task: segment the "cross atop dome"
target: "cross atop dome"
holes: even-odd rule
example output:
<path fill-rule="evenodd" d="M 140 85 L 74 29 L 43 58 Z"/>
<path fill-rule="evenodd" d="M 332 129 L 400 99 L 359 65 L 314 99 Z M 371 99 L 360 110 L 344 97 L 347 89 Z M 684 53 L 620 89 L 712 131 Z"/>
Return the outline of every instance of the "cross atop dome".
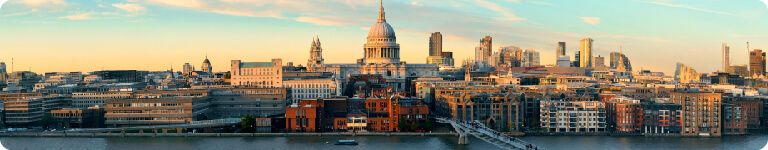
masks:
<path fill-rule="evenodd" d="M 386 22 L 385 14 L 383 4 L 383 0 L 380 0 L 380 9 L 379 13 L 378 22 Z"/>

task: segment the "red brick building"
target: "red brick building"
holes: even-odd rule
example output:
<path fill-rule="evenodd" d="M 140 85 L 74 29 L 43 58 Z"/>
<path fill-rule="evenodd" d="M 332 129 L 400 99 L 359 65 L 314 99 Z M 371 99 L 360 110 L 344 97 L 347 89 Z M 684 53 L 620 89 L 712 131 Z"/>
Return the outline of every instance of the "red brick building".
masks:
<path fill-rule="evenodd" d="M 321 117 L 322 111 L 322 107 L 318 101 L 319 100 L 301 100 L 298 104 L 292 105 L 286 108 L 286 115 L 285 113 L 286 121 L 286 132 L 316 132 Z"/>

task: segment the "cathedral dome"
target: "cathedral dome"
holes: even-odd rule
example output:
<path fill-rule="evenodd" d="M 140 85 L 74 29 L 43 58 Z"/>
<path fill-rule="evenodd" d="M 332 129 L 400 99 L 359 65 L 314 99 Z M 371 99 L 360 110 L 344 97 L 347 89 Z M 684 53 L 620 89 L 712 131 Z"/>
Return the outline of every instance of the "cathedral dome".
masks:
<path fill-rule="evenodd" d="M 384 10 L 383 5 L 380 5 L 378 20 L 376 23 L 371 26 L 368 34 L 368 38 L 369 42 L 394 42 L 396 41 L 396 37 L 395 32 L 391 25 L 386 22 L 386 19 Z"/>
<path fill-rule="evenodd" d="M 386 22 L 377 22 L 376 24 L 372 25 L 369 31 L 368 36 L 370 38 L 392 38 L 392 39 L 396 38 L 395 32 L 391 26 Z"/>

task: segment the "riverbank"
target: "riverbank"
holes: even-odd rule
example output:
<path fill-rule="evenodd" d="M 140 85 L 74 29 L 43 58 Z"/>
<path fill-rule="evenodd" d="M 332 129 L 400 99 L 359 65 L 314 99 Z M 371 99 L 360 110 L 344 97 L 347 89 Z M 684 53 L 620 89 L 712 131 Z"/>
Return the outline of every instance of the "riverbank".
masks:
<path fill-rule="evenodd" d="M 76 133 L 54 132 L 13 132 L 11 133 L 0 133 L 0 137 L 277 137 L 284 136 L 282 137 L 297 136 L 457 136 L 457 133 L 445 132 L 434 132 L 430 133 L 410 132 L 398 132 L 388 133 L 372 132 L 360 133 L 342 132 L 320 133 Z"/>

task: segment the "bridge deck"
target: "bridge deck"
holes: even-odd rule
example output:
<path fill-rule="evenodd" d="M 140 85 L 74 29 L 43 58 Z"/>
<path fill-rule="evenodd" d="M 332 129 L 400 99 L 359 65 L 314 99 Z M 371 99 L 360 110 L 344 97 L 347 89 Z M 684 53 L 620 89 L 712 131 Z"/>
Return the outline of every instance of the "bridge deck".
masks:
<path fill-rule="evenodd" d="M 437 118 L 438 122 L 449 123 L 455 128 L 459 127 L 461 131 L 469 131 L 468 133 L 484 141 L 495 145 L 500 148 L 505 149 L 544 149 L 534 145 L 515 138 L 488 128 L 484 125 L 478 121 L 468 122 L 458 122 L 451 120 L 443 118 Z M 459 129 L 456 130 L 459 131 Z"/>

